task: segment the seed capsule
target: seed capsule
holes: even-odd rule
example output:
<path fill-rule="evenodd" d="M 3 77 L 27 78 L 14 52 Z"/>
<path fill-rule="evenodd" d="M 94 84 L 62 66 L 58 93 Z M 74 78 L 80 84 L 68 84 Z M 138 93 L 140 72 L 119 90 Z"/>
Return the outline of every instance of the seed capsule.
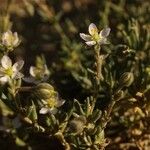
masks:
<path fill-rule="evenodd" d="M 40 99 L 45 99 L 43 100 L 48 99 L 52 97 L 55 97 L 57 95 L 57 91 L 56 93 L 54 89 L 50 84 L 46 83 L 41 83 L 35 87 L 34 92 L 35 96 L 39 98 Z"/>
<path fill-rule="evenodd" d="M 54 89 L 50 84 L 46 83 L 41 83 L 37 85 L 36 88 L 37 89 L 41 89 L 54 90 Z"/>
<path fill-rule="evenodd" d="M 123 73 L 119 80 L 119 85 L 122 87 L 126 86 L 124 87 L 129 87 L 133 82 L 134 81 L 134 77 L 133 73 L 129 72 L 125 72 L 124 75 Z"/>
<path fill-rule="evenodd" d="M 82 116 L 77 118 L 76 118 L 71 121 L 69 125 L 70 131 L 74 133 L 79 134 L 83 131 L 84 127 L 84 126 L 86 123 L 86 118 Z"/>

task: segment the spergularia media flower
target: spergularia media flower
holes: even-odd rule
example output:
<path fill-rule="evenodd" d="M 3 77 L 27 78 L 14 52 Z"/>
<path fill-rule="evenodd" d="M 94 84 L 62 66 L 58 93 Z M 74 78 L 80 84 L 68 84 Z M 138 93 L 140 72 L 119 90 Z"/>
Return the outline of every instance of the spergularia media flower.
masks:
<path fill-rule="evenodd" d="M 4 55 L 1 60 L 0 75 L 0 82 L 3 84 L 7 82 L 12 79 L 18 79 L 23 77 L 23 74 L 19 72 L 22 68 L 24 64 L 24 61 L 22 60 L 18 61 L 13 65 L 12 66 L 12 62 L 10 58 L 6 55 Z"/>
<path fill-rule="evenodd" d="M 40 110 L 39 113 L 42 114 L 48 114 L 46 113 L 56 114 L 57 112 L 59 107 L 61 106 L 66 102 L 63 100 L 59 100 L 61 99 L 57 96 L 59 95 L 54 95 L 56 96 L 52 96 L 52 97 L 42 101 L 43 102 L 43 106 Z"/>
<path fill-rule="evenodd" d="M 80 32 L 80 36 L 85 42 L 88 46 L 92 46 L 97 44 L 101 45 L 104 44 L 108 44 L 107 42 L 107 38 L 109 34 L 111 29 L 107 27 L 108 28 L 105 28 L 99 32 L 95 24 L 93 23 L 92 22 L 89 26 L 88 30 L 89 32 L 89 34 L 81 33 Z"/>
<path fill-rule="evenodd" d="M 33 83 L 38 84 L 38 83 L 46 81 L 49 77 L 50 72 L 49 71 L 46 64 L 43 65 L 39 67 L 33 66 L 30 67 L 29 72 L 30 73 L 30 77 L 23 78 L 25 79 L 23 80 L 29 83 Z"/>
<path fill-rule="evenodd" d="M 19 40 L 17 32 L 12 33 L 9 29 L 7 32 L 3 33 L 1 40 L 1 44 L 5 47 L 10 50 L 14 50 L 12 49 L 16 47 L 20 44 L 20 40 Z"/>

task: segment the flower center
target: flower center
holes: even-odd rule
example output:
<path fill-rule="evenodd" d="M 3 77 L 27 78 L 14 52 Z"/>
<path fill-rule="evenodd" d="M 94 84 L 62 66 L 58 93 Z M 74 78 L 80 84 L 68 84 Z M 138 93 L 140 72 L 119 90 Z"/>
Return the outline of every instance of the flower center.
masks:
<path fill-rule="evenodd" d="M 100 39 L 99 35 L 100 34 L 96 33 L 92 36 L 92 40 L 98 42 Z"/>
<path fill-rule="evenodd" d="M 51 97 L 53 98 L 48 99 L 47 104 L 48 107 L 52 108 L 56 107 L 57 103 L 57 101 L 55 97 Z"/>
<path fill-rule="evenodd" d="M 11 77 L 13 75 L 13 71 L 11 66 L 10 68 L 5 69 L 5 74 Z"/>
<path fill-rule="evenodd" d="M 40 80 L 44 78 L 45 73 L 45 69 L 41 68 L 36 68 L 35 71 L 35 78 L 38 80 Z"/>

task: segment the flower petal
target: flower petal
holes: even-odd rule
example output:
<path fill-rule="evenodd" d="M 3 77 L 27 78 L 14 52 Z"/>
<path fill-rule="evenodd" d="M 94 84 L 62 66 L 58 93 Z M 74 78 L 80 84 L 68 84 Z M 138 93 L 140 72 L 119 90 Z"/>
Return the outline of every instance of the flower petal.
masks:
<path fill-rule="evenodd" d="M 93 34 L 98 33 L 98 30 L 95 24 L 93 23 L 92 22 L 89 26 L 89 30 L 88 28 L 90 35 L 95 35 Z"/>
<path fill-rule="evenodd" d="M 105 44 L 107 43 L 107 39 L 105 38 L 101 38 L 98 42 L 100 45 Z"/>
<path fill-rule="evenodd" d="M 92 46 L 96 44 L 96 41 L 87 41 L 89 42 L 85 42 L 88 46 Z"/>
<path fill-rule="evenodd" d="M 13 36 L 11 31 L 9 30 L 3 34 L 2 37 L 2 44 L 6 46 L 11 46 L 12 44 L 12 38 Z"/>
<path fill-rule="evenodd" d="M 53 115 L 57 113 L 58 109 L 56 108 L 51 108 L 50 110 L 49 108 L 49 113 L 53 114 Z"/>
<path fill-rule="evenodd" d="M 6 55 L 4 55 L 1 60 L 1 64 L 3 68 L 7 69 L 11 67 L 12 66 L 12 62 L 10 58 Z"/>
<path fill-rule="evenodd" d="M 14 35 L 14 39 L 13 44 L 14 46 L 18 46 L 19 42 L 19 40 L 17 32 L 15 32 Z"/>
<path fill-rule="evenodd" d="M 2 77 L 0 79 L 0 83 L 3 84 L 4 84 L 9 81 L 10 78 L 7 76 Z"/>
<path fill-rule="evenodd" d="M 46 76 L 50 75 L 50 72 L 46 64 L 43 66 L 44 70 L 44 75 L 48 75 Z"/>
<path fill-rule="evenodd" d="M 91 36 L 83 33 L 80 33 L 80 37 L 84 40 L 86 41 L 90 41 L 91 40 Z"/>
<path fill-rule="evenodd" d="M 19 79 L 24 77 L 24 75 L 23 74 L 19 72 L 15 72 L 14 74 L 13 72 L 12 78 L 15 79 Z"/>
<path fill-rule="evenodd" d="M 65 102 L 65 100 L 58 100 L 57 103 L 56 107 L 58 107 L 62 106 Z"/>
<path fill-rule="evenodd" d="M 105 28 L 100 32 L 99 36 L 102 37 L 107 37 L 110 33 L 111 29 L 109 28 Z"/>
<path fill-rule="evenodd" d="M 44 107 L 40 109 L 39 113 L 42 114 L 47 114 L 49 112 L 49 108 Z"/>
<path fill-rule="evenodd" d="M 37 75 L 35 73 L 36 67 L 32 66 L 31 65 L 29 72 L 31 76 L 35 77 Z"/>
<path fill-rule="evenodd" d="M 13 65 L 13 71 L 17 71 L 21 70 L 24 64 L 24 62 L 25 61 L 21 60 L 17 62 Z"/>
<path fill-rule="evenodd" d="M 102 38 L 98 43 L 101 45 L 104 44 L 110 44 L 106 38 Z"/>
<path fill-rule="evenodd" d="M 0 67 L 0 77 L 5 76 L 5 69 L 2 67 Z"/>

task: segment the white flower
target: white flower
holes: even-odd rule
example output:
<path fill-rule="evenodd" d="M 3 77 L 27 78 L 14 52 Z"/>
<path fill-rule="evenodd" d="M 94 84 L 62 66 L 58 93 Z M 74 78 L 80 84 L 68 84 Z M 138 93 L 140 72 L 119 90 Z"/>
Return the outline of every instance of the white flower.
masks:
<path fill-rule="evenodd" d="M 43 104 L 44 106 L 40 109 L 39 113 L 42 114 L 48 114 L 46 113 L 56 114 L 58 110 L 57 108 L 61 106 L 65 103 L 65 100 L 60 100 L 58 96 L 57 97 L 55 96 L 46 100 L 43 100 Z"/>
<path fill-rule="evenodd" d="M 6 55 L 4 55 L 1 60 L 0 75 L 0 82 L 3 84 L 7 82 L 11 79 L 18 79 L 23 77 L 23 74 L 19 72 L 22 68 L 24 64 L 24 62 L 25 61 L 21 60 L 17 62 L 13 65 L 12 66 L 12 62 L 10 58 Z"/>
<path fill-rule="evenodd" d="M 95 24 L 93 23 L 92 22 L 89 26 L 89 36 L 88 34 L 80 33 L 80 37 L 85 41 L 87 42 L 85 42 L 88 46 L 92 46 L 96 44 L 102 45 L 103 44 L 107 44 L 107 38 L 109 34 L 111 29 L 109 28 L 105 28 L 99 32 L 98 31 L 98 30 Z"/>
<path fill-rule="evenodd" d="M 31 66 L 29 70 L 30 76 L 31 77 L 24 78 L 24 82 L 25 81 L 29 83 L 33 83 L 37 84 L 41 82 L 45 81 L 49 78 L 49 74 L 50 74 L 46 64 L 41 67 L 39 67 Z"/>
<path fill-rule="evenodd" d="M 2 40 L 1 38 L 2 42 L 1 40 L 2 45 L 3 45 L 9 49 L 12 49 L 16 47 L 20 44 L 20 40 L 19 40 L 17 32 L 12 33 L 9 29 L 7 32 L 5 32 L 2 36 Z"/>

